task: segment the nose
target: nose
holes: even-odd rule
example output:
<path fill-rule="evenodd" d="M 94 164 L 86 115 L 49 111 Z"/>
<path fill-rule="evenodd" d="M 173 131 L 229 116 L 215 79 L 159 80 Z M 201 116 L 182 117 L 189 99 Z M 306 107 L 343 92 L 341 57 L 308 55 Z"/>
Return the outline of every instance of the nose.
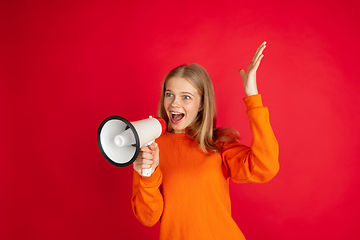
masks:
<path fill-rule="evenodd" d="M 180 106 L 180 102 L 179 98 L 175 97 L 172 102 L 171 105 L 173 107 L 180 107 L 181 105 Z"/>

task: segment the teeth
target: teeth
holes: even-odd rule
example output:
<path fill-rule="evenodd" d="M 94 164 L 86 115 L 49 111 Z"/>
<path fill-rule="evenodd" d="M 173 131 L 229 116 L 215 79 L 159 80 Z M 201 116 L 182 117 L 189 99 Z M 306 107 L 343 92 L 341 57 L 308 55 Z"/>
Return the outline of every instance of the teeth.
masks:
<path fill-rule="evenodd" d="M 171 114 L 175 115 L 179 115 L 183 113 L 179 113 L 171 112 Z"/>

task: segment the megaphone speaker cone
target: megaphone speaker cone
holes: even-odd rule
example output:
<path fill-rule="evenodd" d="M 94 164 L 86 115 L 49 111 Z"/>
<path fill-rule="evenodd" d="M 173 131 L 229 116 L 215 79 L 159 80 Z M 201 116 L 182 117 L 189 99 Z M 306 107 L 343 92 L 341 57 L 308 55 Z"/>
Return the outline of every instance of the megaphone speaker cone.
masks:
<path fill-rule="evenodd" d="M 165 132 L 167 127 L 166 122 L 161 118 L 156 118 L 152 117 L 134 122 L 130 122 L 124 118 L 117 116 L 111 116 L 102 121 L 98 129 L 97 138 L 98 146 L 102 154 L 107 161 L 116 166 L 123 167 L 127 166 L 133 163 L 136 159 L 142 146 L 148 145 Z"/>
<path fill-rule="evenodd" d="M 136 159 L 138 155 L 140 147 L 140 141 L 139 137 L 135 128 L 129 121 L 124 118 L 117 116 L 110 116 L 102 121 L 98 129 L 97 136 L 97 142 L 101 153 L 106 160 L 110 163 L 116 166 L 120 167 L 124 167 L 129 165 L 133 163 Z"/>

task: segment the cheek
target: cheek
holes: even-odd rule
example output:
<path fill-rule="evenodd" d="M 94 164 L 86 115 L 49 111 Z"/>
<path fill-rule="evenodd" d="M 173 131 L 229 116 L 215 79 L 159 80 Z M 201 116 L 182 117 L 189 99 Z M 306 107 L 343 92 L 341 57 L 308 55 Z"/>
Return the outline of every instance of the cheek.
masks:
<path fill-rule="evenodd" d="M 167 109 L 169 105 L 169 101 L 165 99 L 164 98 L 163 106 L 166 111 L 167 111 Z"/>
<path fill-rule="evenodd" d="M 195 108 L 194 111 L 196 111 L 197 114 L 201 109 L 202 104 L 200 100 L 199 99 L 198 103 L 197 103 Z"/>
<path fill-rule="evenodd" d="M 200 105 L 198 104 L 194 104 L 194 105 L 188 108 L 188 113 L 189 113 L 194 117 L 196 117 L 197 116 L 200 109 Z"/>

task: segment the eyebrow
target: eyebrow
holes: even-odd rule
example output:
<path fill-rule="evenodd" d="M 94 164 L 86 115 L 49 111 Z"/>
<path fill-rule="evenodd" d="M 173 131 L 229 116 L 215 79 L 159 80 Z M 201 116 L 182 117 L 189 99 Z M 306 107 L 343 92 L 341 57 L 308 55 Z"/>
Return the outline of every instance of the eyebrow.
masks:
<path fill-rule="evenodd" d="M 189 92 L 181 92 L 179 93 L 185 95 L 183 94 L 188 95 L 194 96 L 195 95 Z M 165 92 L 171 92 L 171 90 L 167 89 L 165 89 Z"/>

